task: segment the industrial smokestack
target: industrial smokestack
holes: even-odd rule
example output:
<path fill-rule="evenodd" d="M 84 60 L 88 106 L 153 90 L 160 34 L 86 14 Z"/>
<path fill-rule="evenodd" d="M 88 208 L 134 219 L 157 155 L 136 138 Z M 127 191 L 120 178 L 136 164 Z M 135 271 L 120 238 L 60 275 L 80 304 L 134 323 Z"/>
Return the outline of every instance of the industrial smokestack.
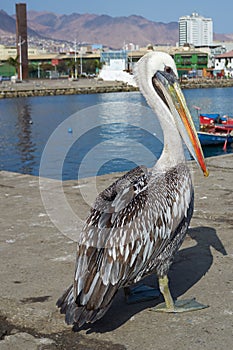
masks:
<path fill-rule="evenodd" d="M 28 77 L 28 53 L 27 32 L 27 18 L 26 7 L 26 3 L 17 3 L 16 6 L 16 36 L 17 52 L 19 65 L 18 66 L 18 77 L 20 80 L 27 79 Z"/>

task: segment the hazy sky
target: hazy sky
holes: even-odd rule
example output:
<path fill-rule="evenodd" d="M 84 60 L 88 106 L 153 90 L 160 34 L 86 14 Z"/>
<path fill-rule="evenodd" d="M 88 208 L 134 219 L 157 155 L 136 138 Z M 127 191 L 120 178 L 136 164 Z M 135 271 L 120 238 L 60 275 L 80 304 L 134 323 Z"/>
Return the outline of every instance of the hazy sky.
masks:
<path fill-rule="evenodd" d="M 27 2 L 27 10 L 46 11 L 53 12 L 59 14 L 83 13 L 106 14 L 112 16 L 126 16 L 134 14 L 139 15 L 151 20 L 166 23 L 174 21 L 178 22 L 180 16 L 189 15 L 193 12 L 196 12 L 203 16 L 212 18 L 214 27 L 214 32 L 219 33 L 233 33 L 233 0 L 224 0 L 223 2 L 219 2 L 211 0 L 197 0 L 193 1 L 183 0 L 143 0 L 139 1 L 135 0 L 86 0 L 82 1 L 76 0 L 31 0 L 25 1 L 21 0 L 20 2 Z M 10 16 L 15 13 L 15 0 L 0 0 L 0 8 L 7 12 Z"/>

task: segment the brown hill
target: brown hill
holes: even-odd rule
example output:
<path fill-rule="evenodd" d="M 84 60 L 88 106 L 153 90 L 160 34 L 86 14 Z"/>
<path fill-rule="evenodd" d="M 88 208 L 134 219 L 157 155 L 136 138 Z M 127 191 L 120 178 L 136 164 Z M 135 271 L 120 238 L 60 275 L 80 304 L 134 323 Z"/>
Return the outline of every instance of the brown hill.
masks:
<path fill-rule="evenodd" d="M 16 22 L 14 17 L 8 15 L 5 11 L 1 10 L 0 11 L 0 35 L 5 36 L 10 36 L 16 33 Z M 35 32 L 29 27 L 28 30 L 28 35 L 33 36 L 40 36 L 40 34 Z"/>
<path fill-rule="evenodd" d="M 1 34 L 6 33 L 14 34 L 15 32 L 15 20 L 4 11 L 2 10 L 0 10 L 0 32 Z"/>
<path fill-rule="evenodd" d="M 49 12 L 42 12 L 30 11 L 27 13 L 28 23 L 28 33 L 32 36 L 41 36 L 54 39 L 70 41 L 74 41 L 75 39 L 79 42 L 92 43 L 99 43 L 112 48 L 121 48 L 126 43 L 132 42 L 141 46 L 145 46 L 149 44 L 168 44 L 175 45 L 178 40 L 178 23 L 174 22 L 166 23 L 150 21 L 143 17 L 134 15 L 126 17 L 112 17 L 107 15 L 81 14 L 75 13 L 68 15 L 60 15 Z M 0 35 L 7 34 L 12 35 L 15 31 L 15 19 L 2 10 L 0 12 Z M 228 41 L 233 40 L 233 34 L 215 34 L 215 40 Z"/>
<path fill-rule="evenodd" d="M 233 33 L 229 34 L 216 34 L 215 32 L 214 36 L 214 40 L 216 41 L 227 42 L 231 41 L 232 43 L 233 39 Z"/>
<path fill-rule="evenodd" d="M 51 38 L 74 41 L 76 38 L 79 42 L 96 43 L 100 43 L 107 46 L 115 48 L 121 48 L 125 42 L 132 42 L 141 46 L 151 43 L 174 44 L 178 41 L 178 24 L 174 22 L 168 24 L 153 22 L 146 19 L 140 16 L 118 17 L 113 17 L 105 15 L 83 14 L 82 15 L 74 13 L 70 15 L 57 15 L 53 13 L 39 13 L 31 10 L 28 14 L 28 23 L 30 27 L 41 34 Z"/>

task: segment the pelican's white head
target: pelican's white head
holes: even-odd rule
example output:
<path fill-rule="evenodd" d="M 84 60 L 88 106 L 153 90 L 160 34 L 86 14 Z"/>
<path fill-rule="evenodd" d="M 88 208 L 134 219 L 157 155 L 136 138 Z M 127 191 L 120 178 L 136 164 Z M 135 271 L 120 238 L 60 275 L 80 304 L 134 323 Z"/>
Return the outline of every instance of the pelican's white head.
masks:
<path fill-rule="evenodd" d="M 184 141 L 193 157 L 200 166 L 205 176 L 208 176 L 208 172 L 206 166 L 202 150 L 193 121 L 189 111 L 184 97 L 179 84 L 177 71 L 175 63 L 171 56 L 168 53 L 152 51 L 143 56 L 137 63 L 135 67 L 134 73 L 136 81 L 140 90 L 146 99 L 148 103 L 157 115 L 160 121 L 164 134 L 166 131 L 166 125 L 171 133 L 173 129 L 177 129 Z M 169 136 L 167 132 L 167 137 L 166 142 L 169 143 Z"/>
<path fill-rule="evenodd" d="M 150 51 L 152 52 L 149 52 L 140 59 L 135 66 L 134 71 L 134 75 L 138 86 L 143 94 L 144 89 L 147 90 L 148 86 L 152 84 L 152 78 L 155 74 L 158 71 L 162 71 L 166 70 L 166 67 L 169 67 L 173 72 L 178 79 L 178 76 L 177 69 L 173 59 L 170 55 L 164 52 Z"/>

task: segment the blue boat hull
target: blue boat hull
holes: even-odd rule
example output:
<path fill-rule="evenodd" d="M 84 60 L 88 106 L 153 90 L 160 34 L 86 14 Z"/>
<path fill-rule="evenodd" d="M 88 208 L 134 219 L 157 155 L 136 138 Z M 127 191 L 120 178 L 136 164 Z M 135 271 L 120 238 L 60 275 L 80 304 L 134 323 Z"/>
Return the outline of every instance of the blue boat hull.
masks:
<path fill-rule="evenodd" d="M 202 146 L 213 145 L 220 145 L 225 143 L 225 142 L 227 138 L 227 143 L 229 144 L 233 142 L 233 136 L 229 135 L 230 136 L 224 135 L 216 134 L 204 132 L 197 132 L 200 142 Z"/>

